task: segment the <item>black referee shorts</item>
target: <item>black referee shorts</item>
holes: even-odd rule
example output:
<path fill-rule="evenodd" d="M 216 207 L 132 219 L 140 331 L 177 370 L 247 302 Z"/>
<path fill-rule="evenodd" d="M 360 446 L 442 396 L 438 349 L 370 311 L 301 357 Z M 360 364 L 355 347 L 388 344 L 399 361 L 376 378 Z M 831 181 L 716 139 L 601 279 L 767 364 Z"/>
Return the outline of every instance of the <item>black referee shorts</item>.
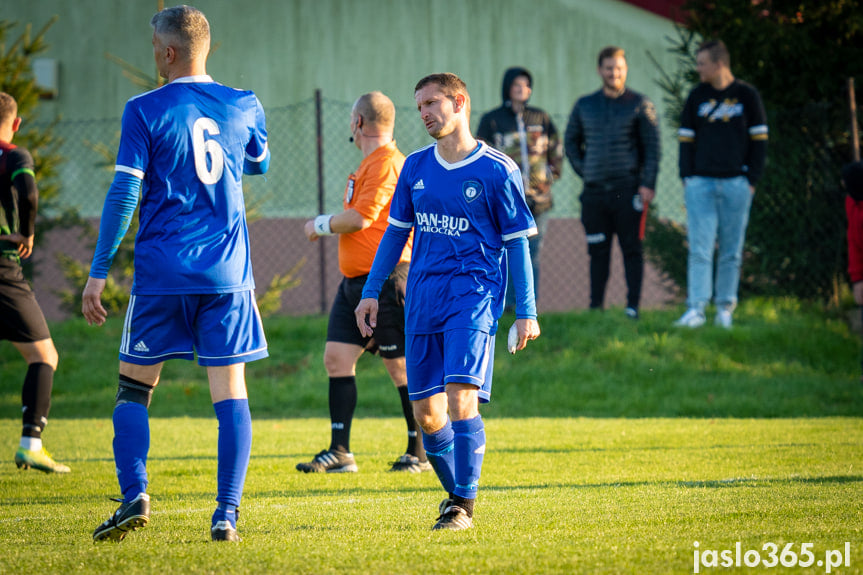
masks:
<path fill-rule="evenodd" d="M 405 327 L 404 310 L 406 281 L 409 268 L 408 262 L 397 265 L 388 279 L 384 284 L 379 297 L 379 308 L 377 325 L 373 337 L 375 346 L 381 357 L 388 358 L 404 357 Z M 354 311 L 362 297 L 362 291 L 367 279 L 367 274 L 353 278 L 344 278 L 340 284 L 330 312 L 327 334 L 327 341 L 351 344 L 367 347 L 372 338 L 363 337 L 359 332 Z"/>
<path fill-rule="evenodd" d="M 29 343 L 49 339 L 50 333 L 42 311 L 24 276 L 20 265 L 16 262 L 0 257 L 0 340 L 22 343 Z"/>

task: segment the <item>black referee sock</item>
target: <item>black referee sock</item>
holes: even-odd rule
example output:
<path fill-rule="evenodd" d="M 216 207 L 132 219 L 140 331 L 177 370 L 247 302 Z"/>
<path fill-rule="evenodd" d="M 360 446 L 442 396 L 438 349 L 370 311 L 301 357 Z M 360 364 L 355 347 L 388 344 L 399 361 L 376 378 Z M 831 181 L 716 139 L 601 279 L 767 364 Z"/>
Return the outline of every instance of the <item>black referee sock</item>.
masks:
<path fill-rule="evenodd" d="M 426 461 L 427 459 L 422 442 L 417 440 L 421 437 L 414 415 L 411 402 L 409 398 L 407 386 L 404 386 L 396 388 L 399 393 L 404 417 L 407 425 L 408 433 L 408 441 L 406 453 L 417 457 L 422 461 Z"/>
<path fill-rule="evenodd" d="M 351 376 L 329 378 L 329 406 L 331 422 L 331 439 L 330 450 L 336 450 L 350 453 L 350 430 L 353 416 L 357 402 L 356 378 Z"/>
<path fill-rule="evenodd" d="M 23 424 L 22 436 L 37 438 L 41 438 L 41 433 L 47 423 L 47 419 L 50 408 L 53 383 L 54 370 L 50 365 L 43 363 L 34 363 L 29 365 L 22 388 Z"/>

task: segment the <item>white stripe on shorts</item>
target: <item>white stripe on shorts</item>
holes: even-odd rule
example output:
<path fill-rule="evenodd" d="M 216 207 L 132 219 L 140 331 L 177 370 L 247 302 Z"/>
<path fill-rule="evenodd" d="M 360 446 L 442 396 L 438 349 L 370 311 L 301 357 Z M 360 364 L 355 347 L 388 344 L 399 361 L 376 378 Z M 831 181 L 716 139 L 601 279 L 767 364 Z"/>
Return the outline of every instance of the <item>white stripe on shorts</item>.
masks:
<path fill-rule="evenodd" d="M 123 330 L 121 338 L 120 352 L 128 355 L 130 348 L 130 341 L 131 337 L 130 332 L 130 325 L 134 310 L 136 296 L 131 294 L 124 322 Z"/>

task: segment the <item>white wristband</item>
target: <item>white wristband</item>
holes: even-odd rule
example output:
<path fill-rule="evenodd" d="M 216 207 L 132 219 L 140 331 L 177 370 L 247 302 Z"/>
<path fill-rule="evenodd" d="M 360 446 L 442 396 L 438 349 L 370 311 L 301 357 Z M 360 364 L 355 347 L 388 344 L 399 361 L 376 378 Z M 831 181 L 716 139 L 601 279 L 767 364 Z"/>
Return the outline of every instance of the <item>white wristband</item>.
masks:
<path fill-rule="evenodd" d="M 320 236 L 324 236 L 333 235 L 333 233 L 330 226 L 330 222 L 334 215 L 328 215 L 324 214 L 316 217 L 314 221 L 314 229 L 316 234 Z"/>

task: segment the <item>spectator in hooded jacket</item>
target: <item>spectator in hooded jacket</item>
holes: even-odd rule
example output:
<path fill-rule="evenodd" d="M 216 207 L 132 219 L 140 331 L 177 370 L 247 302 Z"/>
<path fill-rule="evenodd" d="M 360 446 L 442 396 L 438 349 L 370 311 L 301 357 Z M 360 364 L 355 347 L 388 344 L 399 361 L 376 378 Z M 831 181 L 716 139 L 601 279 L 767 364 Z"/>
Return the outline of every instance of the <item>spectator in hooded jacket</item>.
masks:
<path fill-rule="evenodd" d="M 537 226 L 537 234 L 527 239 L 533 269 L 534 287 L 538 299 L 540 254 L 547 225 L 549 212 L 553 205 L 551 186 L 561 175 L 563 163 L 563 148 L 557 130 L 548 113 L 538 108 L 526 105 L 532 94 L 532 76 L 526 68 L 512 67 L 505 71 L 502 84 L 502 105 L 482 116 L 477 132 L 476 137 L 508 155 L 519 165 L 523 177 L 526 200 Z M 508 280 L 505 301 L 506 308 L 512 310 L 516 305 L 511 276 Z"/>

